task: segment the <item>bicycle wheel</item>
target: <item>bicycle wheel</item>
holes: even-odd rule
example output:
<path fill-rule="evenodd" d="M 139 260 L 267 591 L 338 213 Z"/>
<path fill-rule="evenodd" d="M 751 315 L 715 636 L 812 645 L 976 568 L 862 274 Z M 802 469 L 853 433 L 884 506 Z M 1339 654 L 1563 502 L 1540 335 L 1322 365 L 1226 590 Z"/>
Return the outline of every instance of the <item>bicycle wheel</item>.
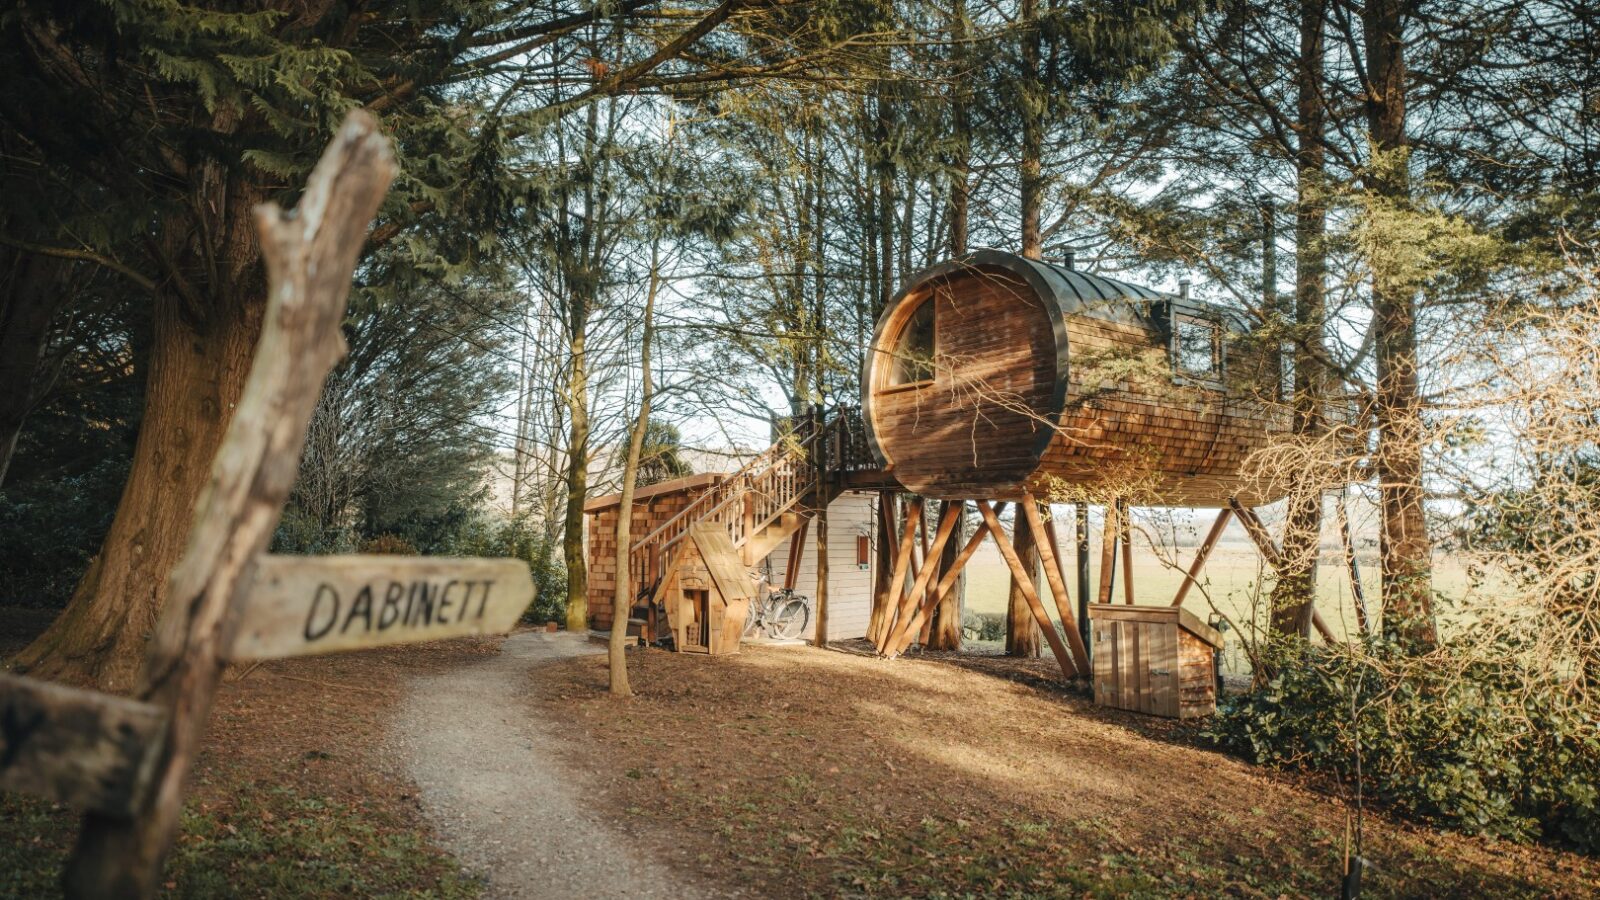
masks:
<path fill-rule="evenodd" d="M 763 638 L 766 624 L 764 614 L 765 600 L 759 598 L 751 600 L 747 609 L 747 616 L 743 632 L 743 638 L 749 639 Z"/>
<path fill-rule="evenodd" d="M 809 620 L 810 612 L 809 605 L 801 599 L 790 599 L 778 608 L 774 616 L 769 621 L 767 630 L 770 636 L 776 639 L 791 640 L 799 638 L 804 632 Z"/>

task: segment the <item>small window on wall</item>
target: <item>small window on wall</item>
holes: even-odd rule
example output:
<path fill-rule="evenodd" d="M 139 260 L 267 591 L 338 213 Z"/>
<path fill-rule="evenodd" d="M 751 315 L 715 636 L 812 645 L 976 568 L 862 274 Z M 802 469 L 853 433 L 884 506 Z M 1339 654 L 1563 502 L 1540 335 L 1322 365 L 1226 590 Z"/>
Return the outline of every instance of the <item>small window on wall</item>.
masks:
<path fill-rule="evenodd" d="M 856 539 L 856 563 L 859 569 L 867 569 L 870 565 L 870 540 L 868 536 L 864 535 L 858 535 Z"/>
<path fill-rule="evenodd" d="M 935 326 L 934 315 L 935 303 L 930 298 L 921 302 L 904 325 L 895 343 L 889 382 L 890 386 L 909 385 L 932 381 L 934 377 Z"/>
<path fill-rule="evenodd" d="M 1217 322 L 1199 316 L 1176 313 L 1174 318 L 1172 355 L 1175 375 L 1185 378 L 1204 381 L 1220 381 L 1222 376 L 1222 361 L 1221 328 Z"/>
<path fill-rule="evenodd" d="M 1293 344 L 1285 343 L 1280 346 L 1280 399 L 1286 403 L 1293 399 L 1295 390 L 1294 377 L 1294 355 L 1295 349 Z"/>

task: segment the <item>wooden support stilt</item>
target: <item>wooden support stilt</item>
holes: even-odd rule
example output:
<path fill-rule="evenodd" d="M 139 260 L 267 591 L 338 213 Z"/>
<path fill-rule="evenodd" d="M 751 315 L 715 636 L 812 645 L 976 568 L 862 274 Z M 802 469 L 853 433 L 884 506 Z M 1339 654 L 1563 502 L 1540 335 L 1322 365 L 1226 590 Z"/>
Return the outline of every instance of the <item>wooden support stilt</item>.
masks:
<path fill-rule="evenodd" d="M 1334 634 L 1319 613 L 1313 606 L 1312 613 L 1312 623 L 1315 628 L 1328 643 L 1339 643 L 1339 639 Z"/>
<path fill-rule="evenodd" d="M 1077 675 L 1071 658 L 1057 631 L 1048 618 L 1027 571 L 1014 549 L 1004 539 L 1004 532 L 994 511 L 986 500 L 977 500 L 976 505 L 1001 551 L 1013 575 L 1013 583 L 1019 587 L 1056 658 L 1065 678 L 1070 680 Z"/>
<path fill-rule="evenodd" d="M 1110 602 L 1114 584 L 1117 557 L 1116 551 L 1120 529 L 1118 525 L 1118 505 L 1114 502 L 1104 507 L 1104 524 L 1101 553 L 1101 566 L 1098 595 L 1098 603 L 1105 604 Z"/>
<path fill-rule="evenodd" d="M 1087 503 L 1078 502 L 1075 507 L 1077 576 L 1078 580 L 1078 592 L 1077 619 L 1080 633 L 1085 639 L 1085 644 L 1092 663 L 1093 651 L 1089 618 L 1090 593 L 1091 589 L 1090 552 L 1090 539 L 1088 509 Z"/>
<path fill-rule="evenodd" d="M 829 580 L 828 537 L 828 510 L 825 504 L 817 513 L 816 546 L 816 586 L 815 593 L 816 615 L 813 642 L 816 647 L 826 647 L 828 642 L 829 610 L 828 584 Z M 804 528 L 800 534 L 804 536 Z"/>
<path fill-rule="evenodd" d="M 1361 581 L 1359 565 L 1356 556 L 1350 524 L 1343 491 L 1341 491 L 1336 504 L 1336 508 L 1346 564 L 1350 579 L 1358 627 L 1363 635 L 1370 633 L 1370 623 L 1365 601 L 1364 588 Z"/>
<path fill-rule="evenodd" d="M 1176 607 L 1182 605 L 1191 587 L 1198 583 L 1198 577 L 1210 553 L 1219 539 L 1232 515 L 1232 510 L 1224 507 L 1218 514 L 1202 543 L 1177 592 L 1171 605 Z"/>
<path fill-rule="evenodd" d="M 783 588 L 792 592 L 796 587 L 799 567 L 803 557 L 810 520 L 806 519 L 801 522 L 799 528 L 791 538 L 785 572 Z"/>
<path fill-rule="evenodd" d="M 890 594 L 890 579 L 894 566 L 894 551 L 899 542 L 895 525 L 896 513 L 896 495 L 891 491 L 879 491 L 878 518 L 879 523 L 874 582 L 873 600 L 869 618 L 868 639 L 876 642 L 880 637 L 884 619 L 887 614 L 887 605 Z"/>
<path fill-rule="evenodd" d="M 1271 567 L 1276 571 L 1282 568 L 1281 555 L 1259 517 L 1253 510 L 1243 506 L 1235 498 L 1230 498 L 1229 506 L 1238 517 L 1252 541 Z"/>
<path fill-rule="evenodd" d="M 1039 512 L 1037 503 L 1031 494 L 1025 493 L 1021 508 L 1029 528 L 1033 529 L 1039 554 L 1061 623 L 1072 652 L 1075 666 L 1080 676 L 1087 677 L 1090 670 L 1086 647 L 1077 626 L 1056 548 L 1054 535 L 1046 527 Z"/>
<path fill-rule="evenodd" d="M 1126 502 L 1122 503 L 1119 517 L 1121 526 L 1121 550 L 1124 582 L 1123 591 L 1125 604 L 1130 605 L 1135 603 L 1131 530 L 1131 512 Z"/>
<path fill-rule="evenodd" d="M 980 520 L 975 526 L 974 532 L 948 569 L 943 572 L 935 589 L 927 594 L 916 612 L 912 622 L 913 629 L 919 624 L 919 620 L 930 616 L 933 609 L 953 586 L 965 566 L 980 547 L 988 531 L 987 521 Z M 910 643 L 912 629 L 908 629 L 897 644 L 890 647 L 889 657 L 893 657 L 905 652 Z M 1004 510 L 1006 504 L 1002 502 L 996 505 L 996 515 Z M 996 540 L 1003 540 L 1005 536 L 1001 535 Z"/>
<path fill-rule="evenodd" d="M 906 582 L 915 544 L 915 518 L 921 514 L 923 501 L 921 497 L 914 497 L 906 504 L 905 517 L 900 529 L 900 538 L 887 595 L 883 598 L 884 616 L 874 643 L 882 647 L 891 630 L 906 589 Z"/>
<path fill-rule="evenodd" d="M 924 563 L 911 589 L 901 601 L 895 612 L 895 620 L 878 648 L 881 653 L 896 646 L 902 637 L 917 632 L 911 631 L 913 614 L 921 602 L 929 584 L 938 568 L 934 562 L 953 532 L 959 519 L 959 510 L 955 507 L 947 507 L 942 516 L 931 548 L 924 557 Z"/>

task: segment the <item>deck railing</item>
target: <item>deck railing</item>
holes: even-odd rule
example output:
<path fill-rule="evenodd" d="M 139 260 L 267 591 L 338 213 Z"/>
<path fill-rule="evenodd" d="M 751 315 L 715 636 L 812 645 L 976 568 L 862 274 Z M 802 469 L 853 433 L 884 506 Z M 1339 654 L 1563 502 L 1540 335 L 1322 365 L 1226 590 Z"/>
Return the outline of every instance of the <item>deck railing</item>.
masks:
<path fill-rule="evenodd" d="M 870 468 L 872 457 L 862 430 L 859 408 L 841 409 L 822 423 L 815 414 L 781 422 L 782 438 L 739 470 L 696 498 L 683 509 L 630 547 L 629 575 L 635 587 L 654 586 L 664 571 L 670 554 L 694 525 L 711 521 L 725 526 L 736 549 L 743 546 L 809 495 L 816 487 L 818 453 L 829 472 L 851 472 Z"/>

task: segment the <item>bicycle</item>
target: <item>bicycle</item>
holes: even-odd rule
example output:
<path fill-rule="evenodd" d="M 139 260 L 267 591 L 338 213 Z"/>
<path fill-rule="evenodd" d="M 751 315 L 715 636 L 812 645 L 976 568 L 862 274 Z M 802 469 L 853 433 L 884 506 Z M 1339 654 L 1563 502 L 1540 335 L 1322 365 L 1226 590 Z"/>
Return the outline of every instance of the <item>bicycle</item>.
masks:
<path fill-rule="evenodd" d="M 788 589 L 777 589 L 766 592 L 751 601 L 743 636 L 747 638 L 765 638 L 771 640 L 797 640 L 803 635 L 812 615 L 812 602 L 809 597 Z"/>

